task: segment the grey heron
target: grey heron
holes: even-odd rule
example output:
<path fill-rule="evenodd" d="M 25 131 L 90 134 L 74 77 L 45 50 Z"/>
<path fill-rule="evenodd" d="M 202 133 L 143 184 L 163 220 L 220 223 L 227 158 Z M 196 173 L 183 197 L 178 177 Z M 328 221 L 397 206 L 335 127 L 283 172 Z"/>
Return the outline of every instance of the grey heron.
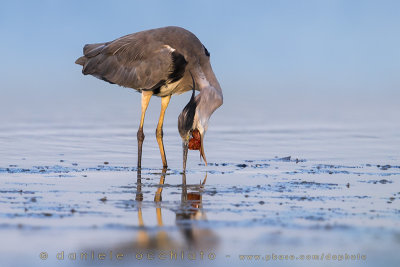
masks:
<path fill-rule="evenodd" d="M 168 167 L 163 142 L 163 127 L 164 115 L 172 95 L 179 94 L 192 90 L 193 92 L 189 102 L 178 117 L 178 129 L 182 139 L 183 153 L 183 169 L 185 173 L 188 149 L 199 150 L 202 158 L 207 163 L 204 151 L 203 141 L 210 117 L 215 110 L 223 104 L 222 90 L 210 64 L 210 54 L 206 48 L 194 34 L 187 30 L 179 27 L 170 26 L 130 34 L 109 42 L 90 44 L 86 44 L 83 49 L 83 56 L 77 59 L 75 63 L 83 66 L 82 73 L 86 75 L 91 75 L 110 83 L 134 89 L 141 93 L 141 114 L 140 125 L 137 133 L 138 149 L 138 158 L 137 167 L 141 169 L 142 147 L 144 139 L 143 127 L 145 115 L 151 96 L 161 97 L 161 110 L 156 131 L 156 136 L 162 160 L 163 166 Z M 201 91 L 195 97 L 195 90 Z"/>

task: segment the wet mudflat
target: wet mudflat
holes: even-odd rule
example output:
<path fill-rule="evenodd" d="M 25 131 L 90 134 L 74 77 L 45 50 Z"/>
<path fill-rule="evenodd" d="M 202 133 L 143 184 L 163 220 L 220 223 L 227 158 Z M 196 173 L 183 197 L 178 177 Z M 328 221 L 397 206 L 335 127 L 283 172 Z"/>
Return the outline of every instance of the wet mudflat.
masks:
<path fill-rule="evenodd" d="M 145 136 L 143 170 L 136 170 L 136 149 L 135 130 L 130 124 L 117 124 L 110 127 L 79 125 L 74 127 L 58 125 L 24 125 L 3 126 L 0 136 L 1 150 L 0 173 L 0 223 L 2 262 L 7 266 L 52 266 L 56 263 L 65 266 L 98 265 L 107 266 L 150 265 L 155 263 L 193 265 L 264 265 L 283 266 L 288 265 L 307 266 L 336 265 L 340 259 L 343 265 L 359 266 L 394 265 L 400 260 L 398 253 L 400 246 L 400 134 L 396 127 L 288 125 L 256 126 L 240 130 L 221 124 L 210 129 L 205 140 L 208 167 L 200 162 L 198 153 L 191 151 L 186 175 L 181 174 L 181 144 L 174 125 L 166 125 L 164 133 L 169 169 L 162 169 L 155 139 L 150 132 Z"/>

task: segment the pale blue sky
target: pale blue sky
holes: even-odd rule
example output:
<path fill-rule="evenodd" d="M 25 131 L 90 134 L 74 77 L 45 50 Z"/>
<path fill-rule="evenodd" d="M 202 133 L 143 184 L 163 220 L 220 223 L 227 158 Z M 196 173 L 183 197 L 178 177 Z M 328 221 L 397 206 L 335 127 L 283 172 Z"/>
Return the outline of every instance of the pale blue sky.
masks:
<path fill-rule="evenodd" d="M 126 101 L 126 89 L 118 88 L 90 77 L 84 77 L 74 60 L 81 55 L 83 44 L 108 41 L 123 35 L 142 30 L 169 25 L 177 25 L 188 29 L 195 33 L 211 53 L 213 67 L 224 90 L 226 107 L 236 108 L 239 102 L 255 103 L 261 107 L 265 104 L 275 105 L 273 109 L 281 107 L 287 108 L 283 102 L 290 102 L 292 107 L 298 105 L 309 106 L 307 99 L 312 98 L 319 102 L 346 98 L 349 104 L 361 98 L 372 102 L 377 98 L 380 106 L 394 106 L 396 97 L 400 97 L 400 1 L 211 1 L 47 1 L 2 1 L 0 10 L 1 56 L 0 74 L 2 78 L 0 82 L 2 99 L 7 99 L 3 106 L 9 111 L 29 109 L 29 112 L 35 112 L 35 106 L 31 102 L 75 103 L 79 97 L 85 103 L 95 94 L 97 101 Z"/>

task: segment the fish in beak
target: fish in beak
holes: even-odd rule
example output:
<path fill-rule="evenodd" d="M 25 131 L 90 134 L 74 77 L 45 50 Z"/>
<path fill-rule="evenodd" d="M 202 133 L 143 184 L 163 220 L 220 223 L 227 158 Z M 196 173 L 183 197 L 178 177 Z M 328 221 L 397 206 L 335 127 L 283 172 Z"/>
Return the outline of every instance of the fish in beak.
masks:
<path fill-rule="evenodd" d="M 200 152 L 200 156 L 204 161 L 206 166 L 207 166 L 207 162 L 204 150 L 203 139 L 204 141 L 204 134 L 202 135 L 200 131 L 196 129 L 192 131 L 192 135 L 191 137 L 189 136 L 183 140 L 182 144 L 183 152 L 183 172 L 187 171 L 186 170 L 186 166 L 188 150 L 199 150 Z"/>
<path fill-rule="evenodd" d="M 199 150 L 201 158 L 203 158 L 206 166 L 207 164 L 207 162 L 204 151 L 204 147 L 203 143 L 204 137 L 204 132 L 203 134 L 197 129 L 196 129 L 192 131 L 192 136 L 189 140 L 188 148 L 191 150 Z"/>

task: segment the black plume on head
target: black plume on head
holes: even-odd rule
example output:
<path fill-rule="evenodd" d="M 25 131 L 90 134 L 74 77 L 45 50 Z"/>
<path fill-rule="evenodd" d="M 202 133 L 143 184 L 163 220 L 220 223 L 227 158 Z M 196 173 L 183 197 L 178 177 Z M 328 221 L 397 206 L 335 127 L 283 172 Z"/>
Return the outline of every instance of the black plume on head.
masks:
<path fill-rule="evenodd" d="M 195 99 L 195 83 L 193 77 L 192 78 L 193 82 L 193 86 L 192 95 L 189 102 L 188 103 L 184 108 L 178 118 L 178 129 L 181 136 L 182 137 L 183 137 L 192 129 L 197 103 Z"/>

